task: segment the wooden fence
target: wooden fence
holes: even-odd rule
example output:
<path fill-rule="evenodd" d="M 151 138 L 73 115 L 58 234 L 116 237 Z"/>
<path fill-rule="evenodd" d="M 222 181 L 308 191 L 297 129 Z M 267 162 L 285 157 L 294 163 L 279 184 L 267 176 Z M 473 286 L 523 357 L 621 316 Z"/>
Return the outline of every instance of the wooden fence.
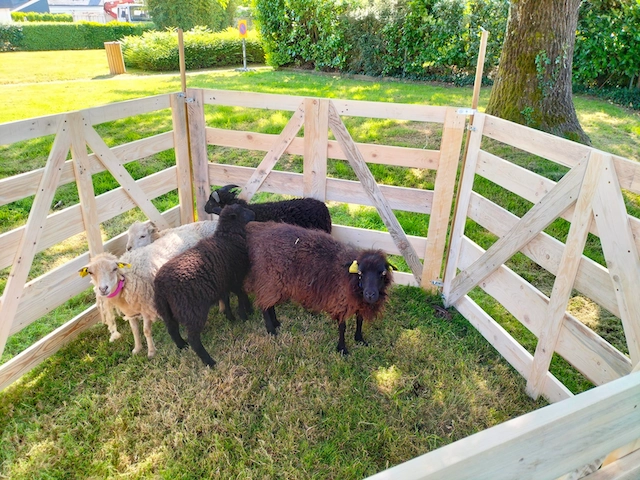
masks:
<path fill-rule="evenodd" d="M 476 112 L 458 187 L 454 218 L 451 212 L 468 111 L 463 109 L 197 89 L 189 89 L 185 94 L 163 95 L 90 109 L 0 125 L 0 145 L 54 134 L 55 138 L 45 168 L 0 180 L 0 206 L 35 195 L 27 225 L 0 235 L 0 268 L 12 267 L 0 304 L 0 352 L 9 337 L 90 286 L 87 279 L 76 274 L 90 256 L 105 250 L 122 253 L 123 234 L 104 241 L 99 224 L 137 206 L 160 228 L 194 221 L 194 198 L 198 220 L 210 217 L 203 210 L 212 185 L 239 184 L 248 200 L 259 190 L 376 207 L 389 233 L 334 225 L 334 235 L 341 240 L 403 256 L 412 272 L 396 274 L 397 282 L 432 289 L 441 284 L 445 303 L 456 307 L 527 380 L 528 394 L 563 402 L 480 433 L 418 459 L 381 474 L 401 478 L 554 478 L 584 465 L 599 467 L 607 453 L 622 447 L 605 463 L 639 465 L 630 442 L 640 436 L 640 422 L 635 408 L 640 380 L 631 371 L 640 359 L 640 303 L 631 290 L 640 284 L 637 236 L 640 221 L 627 215 L 621 188 L 638 194 L 640 183 L 637 163 Z M 344 117 L 379 118 L 442 124 L 442 139 L 438 150 L 355 143 L 343 121 Z M 99 319 L 93 306 L 0 367 L 0 388 L 7 386 Z M 290 119 L 279 135 L 208 127 L 205 114 L 208 105 L 257 108 L 290 112 Z M 565 310 L 573 288 L 622 319 L 630 356 L 619 351 Z M 171 112 L 172 130 L 110 149 L 94 127 L 98 124 L 160 110 Z M 538 346 L 533 356 L 467 295 L 474 287 L 480 287 L 538 337 Z M 570 168 L 557 183 L 502 159 L 482 147 L 487 140 L 515 147 Z M 377 184 L 367 165 L 376 163 L 437 171 L 434 191 Z M 89 251 L 27 282 L 35 254 L 85 231 Z M 472 190 L 479 175 L 535 204 L 521 219 Z M 557 277 L 550 298 L 504 265 L 518 250 Z M 554 350 L 598 387 L 575 397 L 548 369 Z M 122 165 L 167 150 L 175 151 L 176 165 L 135 182 Z M 265 153 L 257 169 L 209 162 L 208 149 L 212 145 Z M 392 210 L 430 214 L 427 237 L 406 236 Z M 81 203 L 57 212 L 49 213 L 56 186 L 72 182 L 77 186 Z M 468 218 L 500 238 L 486 252 L 463 233 Z M 600 237 L 607 262 L 607 268 L 581 255 L 588 232 Z M 328 159 L 348 160 L 359 181 L 327 178 Z M 95 197 L 91 176 L 107 169 L 122 187 Z M 572 223 L 566 244 L 541 231 L 559 216 Z M 304 160 L 303 174 L 272 170 L 284 154 L 301 155 Z M 161 214 L 150 200 L 177 188 L 181 204 Z M 568 432 L 594 443 L 585 449 L 583 440 L 562 442 L 562 456 L 557 441 L 570 438 Z M 504 476 L 479 475 L 476 467 L 492 472 L 502 464 Z M 446 235 L 450 235 L 450 252 L 445 256 Z M 607 440 L 599 443 L 597 433 L 605 431 Z M 536 441 L 535 456 L 530 455 L 532 438 Z"/>

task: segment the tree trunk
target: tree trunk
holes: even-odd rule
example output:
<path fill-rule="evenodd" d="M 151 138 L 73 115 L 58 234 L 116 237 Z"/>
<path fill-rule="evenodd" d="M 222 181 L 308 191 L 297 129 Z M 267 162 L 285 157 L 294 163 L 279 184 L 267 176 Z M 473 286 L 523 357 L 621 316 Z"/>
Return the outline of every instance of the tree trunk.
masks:
<path fill-rule="evenodd" d="M 487 113 L 579 142 L 590 144 L 590 140 L 579 124 L 572 99 L 571 73 L 580 0 L 512 0 L 507 27 L 496 80 L 492 89 L 487 109 Z"/>

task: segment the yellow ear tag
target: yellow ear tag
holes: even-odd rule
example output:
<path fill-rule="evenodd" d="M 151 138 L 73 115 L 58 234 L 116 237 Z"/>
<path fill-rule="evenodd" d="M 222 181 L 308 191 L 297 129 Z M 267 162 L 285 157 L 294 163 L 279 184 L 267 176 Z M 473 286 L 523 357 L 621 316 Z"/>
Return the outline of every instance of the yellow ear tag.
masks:
<path fill-rule="evenodd" d="M 389 271 L 396 270 L 397 272 L 398 268 L 396 266 L 390 263 L 388 263 L 389 267 L 388 269 L 391 270 Z"/>
<path fill-rule="evenodd" d="M 82 277 L 84 277 L 88 275 L 88 267 L 84 267 L 78 271 L 79 275 Z"/>
<path fill-rule="evenodd" d="M 354 260 L 352 264 L 350 266 L 348 272 L 354 274 L 358 274 L 359 272 L 357 260 Z"/>
<path fill-rule="evenodd" d="M 119 263 L 117 264 L 118 268 L 131 268 L 131 265 L 127 263 Z"/>

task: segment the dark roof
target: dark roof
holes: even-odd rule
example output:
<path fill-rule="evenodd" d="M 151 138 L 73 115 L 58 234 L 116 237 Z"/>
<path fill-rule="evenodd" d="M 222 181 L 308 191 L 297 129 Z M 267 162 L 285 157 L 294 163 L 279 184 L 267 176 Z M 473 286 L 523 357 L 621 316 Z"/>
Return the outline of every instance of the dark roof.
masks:
<path fill-rule="evenodd" d="M 23 8 L 19 8 L 23 5 L 29 3 L 29 0 L 0 0 L 0 8 L 8 8 L 12 11 L 31 12 L 45 13 L 49 13 L 49 6 L 47 0 L 39 0 Z"/>

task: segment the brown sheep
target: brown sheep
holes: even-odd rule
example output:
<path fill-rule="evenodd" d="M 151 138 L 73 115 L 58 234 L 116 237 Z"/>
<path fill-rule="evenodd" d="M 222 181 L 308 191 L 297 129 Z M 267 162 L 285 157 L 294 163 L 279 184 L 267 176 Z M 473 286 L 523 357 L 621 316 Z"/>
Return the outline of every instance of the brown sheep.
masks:
<path fill-rule="evenodd" d="M 325 312 L 338 322 L 339 333 L 338 352 L 348 354 L 344 336 L 347 318 L 356 314 L 355 341 L 366 344 L 362 335 L 362 320 L 371 320 L 381 312 L 387 298 L 387 289 L 393 280 L 391 265 L 381 250 L 362 250 L 338 241 L 325 232 L 305 229 L 297 226 L 271 222 L 262 223 L 252 222 L 247 227 L 247 243 L 251 267 L 245 282 L 245 289 L 255 294 L 255 304 L 262 310 L 267 331 L 275 335 L 280 324 L 275 315 L 275 306 L 288 300 L 292 300 L 307 309 L 317 312 Z"/>

